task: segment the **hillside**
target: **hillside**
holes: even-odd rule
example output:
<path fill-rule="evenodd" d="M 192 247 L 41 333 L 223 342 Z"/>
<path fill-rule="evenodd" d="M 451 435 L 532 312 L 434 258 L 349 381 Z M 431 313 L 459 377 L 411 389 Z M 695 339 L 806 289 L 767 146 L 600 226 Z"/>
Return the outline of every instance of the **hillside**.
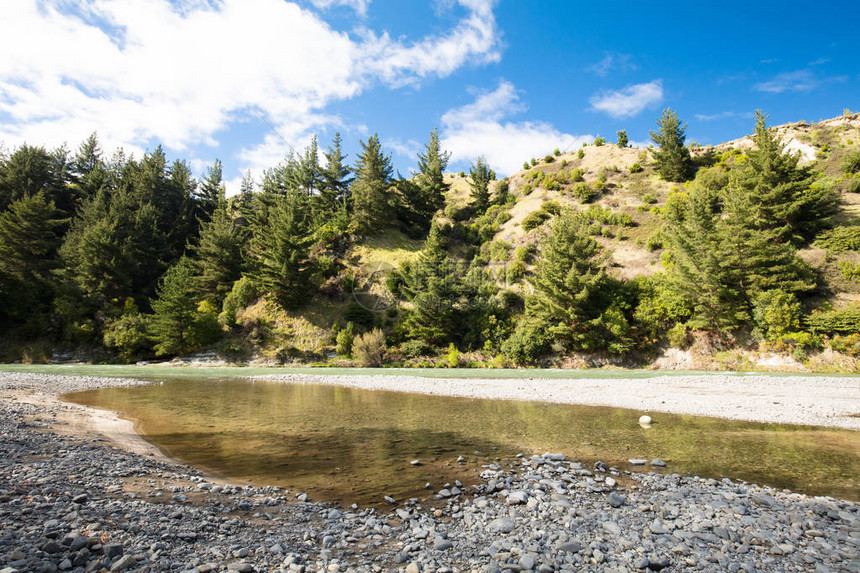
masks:
<path fill-rule="evenodd" d="M 501 180 L 480 160 L 466 173 L 443 173 L 447 160 L 435 129 L 420 158 L 421 173 L 397 179 L 376 135 L 369 139 L 355 169 L 342 164 L 320 166 L 316 148 L 290 157 L 226 201 L 219 163 L 198 183 L 181 160 L 169 163 L 160 147 L 139 160 L 120 155 L 106 163 L 94 135 L 71 158 L 67 151 L 23 146 L 0 158 L 0 314 L 0 353 L 5 360 L 44 361 L 61 356 L 96 361 L 163 360 L 204 351 L 199 359 L 261 364 L 310 363 L 323 365 L 637 367 L 724 369 L 858 370 L 860 352 L 860 114 L 813 123 L 800 122 L 767 128 L 764 116 L 757 116 L 754 134 L 715 146 L 679 145 L 673 160 L 661 150 L 622 147 L 602 141 L 524 161 L 523 169 Z"/>

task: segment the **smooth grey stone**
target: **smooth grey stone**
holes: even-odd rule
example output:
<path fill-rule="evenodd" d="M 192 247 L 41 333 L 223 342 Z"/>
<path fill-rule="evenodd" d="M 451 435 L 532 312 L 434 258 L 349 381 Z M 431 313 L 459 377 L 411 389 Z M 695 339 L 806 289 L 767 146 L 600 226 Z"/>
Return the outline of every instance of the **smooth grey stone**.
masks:
<path fill-rule="evenodd" d="M 447 539 L 437 538 L 434 542 L 434 549 L 439 551 L 443 551 L 453 547 L 453 543 Z"/>
<path fill-rule="evenodd" d="M 506 500 L 508 504 L 513 505 L 518 505 L 527 503 L 529 497 L 527 493 L 523 491 L 517 490 L 519 491 L 513 491 L 509 493 Z"/>
<path fill-rule="evenodd" d="M 620 507 L 626 503 L 626 497 L 622 495 L 615 492 L 611 492 L 608 496 L 608 501 L 611 506 L 616 508 Z"/>
<path fill-rule="evenodd" d="M 515 529 L 516 525 L 512 519 L 508 518 L 497 518 L 490 522 L 488 526 L 489 531 L 495 533 L 509 533 Z"/>
<path fill-rule="evenodd" d="M 605 530 L 615 535 L 620 535 L 622 530 L 619 524 L 613 521 L 607 521 L 602 524 L 602 526 Z"/>
<path fill-rule="evenodd" d="M 647 463 L 647 459 L 634 458 L 630 458 L 632 459 L 628 459 L 628 461 L 631 465 L 638 466 L 643 466 Z"/>
<path fill-rule="evenodd" d="M 83 504 L 87 502 L 88 498 L 87 494 L 82 494 L 75 496 L 72 500 L 73 503 L 78 504 Z"/>
<path fill-rule="evenodd" d="M 105 544 L 102 548 L 102 552 L 104 556 L 112 560 L 119 557 L 123 555 L 124 551 L 122 544 L 118 543 L 111 543 L 109 544 Z"/>
<path fill-rule="evenodd" d="M 115 563 L 113 563 L 110 569 L 111 572 L 124 571 L 135 566 L 138 561 L 131 555 L 124 555 L 118 559 Z"/>
<path fill-rule="evenodd" d="M 662 460 L 657 458 L 654 458 L 650 463 L 651 466 L 656 467 L 665 467 L 666 463 Z"/>
<path fill-rule="evenodd" d="M 558 550 L 563 552 L 576 553 L 580 552 L 583 548 L 583 544 L 577 540 L 572 540 L 558 546 Z"/>

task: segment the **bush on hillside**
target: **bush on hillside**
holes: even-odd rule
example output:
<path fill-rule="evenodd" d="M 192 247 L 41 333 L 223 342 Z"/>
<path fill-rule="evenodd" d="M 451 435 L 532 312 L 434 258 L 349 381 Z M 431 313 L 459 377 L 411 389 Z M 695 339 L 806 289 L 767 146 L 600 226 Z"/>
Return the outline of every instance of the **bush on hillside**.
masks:
<path fill-rule="evenodd" d="M 367 367 L 374 367 L 383 365 L 386 348 L 385 335 L 380 329 L 376 328 L 359 336 L 353 341 L 352 354 L 355 360 L 360 366 Z"/>

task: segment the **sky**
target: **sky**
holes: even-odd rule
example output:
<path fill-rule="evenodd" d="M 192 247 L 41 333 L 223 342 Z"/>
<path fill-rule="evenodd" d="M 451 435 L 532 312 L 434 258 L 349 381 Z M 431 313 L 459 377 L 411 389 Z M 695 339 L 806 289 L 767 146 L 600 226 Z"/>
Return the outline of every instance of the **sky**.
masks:
<path fill-rule="evenodd" d="M 841 115 L 844 109 L 860 110 L 860 35 L 853 30 L 860 17 L 860 2 L 611 2 L 549 0 L 0 0 L 0 139 L 7 152 L 24 143 L 52 148 L 65 144 L 73 152 L 90 133 L 97 132 L 107 156 L 119 147 L 137 157 L 161 144 L 170 159 L 186 159 L 196 175 L 203 176 L 215 159 L 221 159 L 229 195 L 238 191 L 242 175 L 249 170 L 257 178 L 293 150 L 301 151 L 316 133 L 323 150 L 340 131 L 351 164 L 365 139 L 376 132 L 397 170 L 410 175 L 432 128 L 438 128 L 444 149 L 451 151 L 450 171 L 465 170 L 480 155 L 501 175 L 513 173 L 532 157 L 579 146 L 599 135 L 614 143 L 617 131 L 624 128 L 633 144 L 646 147 L 660 111 L 671 106 L 687 125 L 687 143 L 715 144 L 751 133 L 755 109 L 765 111 L 772 125 L 802 120 L 815 121 Z"/>

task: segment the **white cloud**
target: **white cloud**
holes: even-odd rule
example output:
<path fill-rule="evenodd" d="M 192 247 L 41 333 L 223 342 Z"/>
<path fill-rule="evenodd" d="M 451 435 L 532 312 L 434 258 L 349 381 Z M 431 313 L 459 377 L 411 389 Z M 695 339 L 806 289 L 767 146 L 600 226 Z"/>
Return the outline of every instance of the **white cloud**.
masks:
<path fill-rule="evenodd" d="M 546 155 L 556 148 L 563 149 L 572 146 L 579 146 L 584 141 L 590 141 L 594 138 L 589 135 L 573 135 L 559 131 L 549 123 L 540 121 L 510 122 L 503 121 L 506 116 L 525 110 L 525 106 L 520 102 L 514 86 L 509 82 L 502 80 L 496 90 L 478 94 L 474 102 L 448 111 L 442 118 L 442 147 L 452 153 L 452 163 L 468 164 L 483 155 L 494 170 L 505 176 L 521 169 L 522 163 L 532 157 Z"/>
<path fill-rule="evenodd" d="M 821 82 L 808 70 L 800 70 L 792 72 L 787 72 L 776 75 L 773 79 L 759 83 L 754 86 L 754 90 L 772 93 L 781 93 L 786 91 L 803 92 L 808 92 L 813 90 L 819 86 Z"/>
<path fill-rule="evenodd" d="M 617 53 L 611 52 L 607 52 L 602 60 L 585 69 L 590 71 L 601 77 L 605 77 L 609 72 L 617 70 L 620 71 L 628 71 L 635 70 L 639 67 L 632 63 L 632 57 L 628 54 Z"/>
<path fill-rule="evenodd" d="M 370 3 L 370 0 L 311 0 L 312 4 L 318 8 L 323 9 L 328 9 L 334 6 L 345 6 L 351 8 L 360 16 L 364 17 L 367 13 L 367 9 Z"/>
<path fill-rule="evenodd" d="M 755 115 L 751 112 L 743 112 L 726 111 L 713 114 L 695 114 L 694 117 L 700 121 L 712 121 L 730 119 L 751 119 Z"/>
<path fill-rule="evenodd" d="M 442 77 L 467 64 L 498 60 L 499 38 L 493 13 L 494 1 L 458 0 L 466 15 L 449 30 L 412 41 L 364 30 L 357 40 L 325 23 L 318 14 L 285 0 L 182 0 L 90 0 L 73 4 L 63 0 L 18 0 L 4 3 L 4 16 L 0 25 L 0 89 L 0 139 L 13 146 L 25 141 L 46 145 L 75 144 L 97 130 L 104 148 L 142 149 L 157 142 L 179 152 L 201 143 L 217 148 L 220 137 L 237 121 L 260 121 L 250 110 L 260 114 L 290 144 L 299 146 L 311 132 L 340 121 L 324 111 L 328 103 L 353 97 L 380 81 L 393 86 L 414 83 L 431 76 Z M 274 165 L 272 157 L 282 158 L 289 146 L 272 133 L 241 152 L 242 168 Z M 312 0 L 318 7 L 344 3 L 361 13 L 370 0 Z"/>
<path fill-rule="evenodd" d="M 620 118 L 634 116 L 649 107 L 660 102 L 663 98 L 662 80 L 658 79 L 647 83 L 631 85 L 616 91 L 606 91 L 596 95 L 589 99 L 593 110 L 604 112 L 613 117 Z"/>

